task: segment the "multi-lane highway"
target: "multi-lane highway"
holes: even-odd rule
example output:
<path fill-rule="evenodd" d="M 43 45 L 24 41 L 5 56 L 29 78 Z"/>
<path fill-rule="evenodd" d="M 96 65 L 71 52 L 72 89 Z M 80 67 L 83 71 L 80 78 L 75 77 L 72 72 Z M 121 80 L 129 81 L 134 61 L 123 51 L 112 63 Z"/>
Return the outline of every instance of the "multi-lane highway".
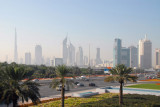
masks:
<path fill-rule="evenodd" d="M 80 91 L 94 89 L 101 87 L 110 86 L 119 86 L 119 83 L 115 82 L 114 83 L 108 82 L 104 82 L 104 77 L 93 77 L 88 80 L 90 81 L 75 80 L 73 81 L 79 81 L 79 82 L 84 84 L 84 88 L 83 86 L 80 86 L 74 85 L 74 87 L 69 89 L 71 90 L 69 91 L 65 91 L 65 93 L 77 92 Z M 55 89 L 53 89 L 49 88 L 49 84 L 51 83 L 51 80 L 41 80 L 37 82 L 41 84 L 42 85 L 38 88 L 40 88 L 40 93 L 42 98 L 45 97 L 53 96 L 55 95 L 59 95 L 60 93 L 60 91 L 58 91 Z M 96 87 L 90 86 L 89 87 L 89 83 L 91 83 L 91 82 L 96 84 Z M 133 84 L 132 82 L 128 82 L 127 84 Z M 143 83 L 141 82 L 137 82 L 139 83 L 137 84 L 141 83 Z M 144 83 L 149 83 L 147 82 L 143 82 Z"/>

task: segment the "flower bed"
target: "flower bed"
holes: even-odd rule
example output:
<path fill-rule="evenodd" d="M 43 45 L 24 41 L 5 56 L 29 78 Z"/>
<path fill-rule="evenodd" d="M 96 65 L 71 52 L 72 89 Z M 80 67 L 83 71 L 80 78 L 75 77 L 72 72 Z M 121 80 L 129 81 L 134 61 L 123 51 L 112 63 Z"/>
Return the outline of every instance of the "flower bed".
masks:
<path fill-rule="evenodd" d="M 160 83 L 156 83 L 156 85 L 160 85 Z"/>
<path fill-rule="evenodd" d="M 139 80 L 142 81 L 160 81 L 160 79 L 148 79 L 146 80 Z"/>

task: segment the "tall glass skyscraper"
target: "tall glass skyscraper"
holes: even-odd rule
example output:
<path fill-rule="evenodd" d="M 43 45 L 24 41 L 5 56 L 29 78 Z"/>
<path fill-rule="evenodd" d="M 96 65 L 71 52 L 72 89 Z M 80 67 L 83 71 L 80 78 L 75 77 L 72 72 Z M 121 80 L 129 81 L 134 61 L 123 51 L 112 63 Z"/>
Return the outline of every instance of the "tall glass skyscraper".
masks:
<path fill-rule="evenodd" d="M 82 47 L 79 47 L 79 49 L 76 55 L 76 60 L 77 66 L 82 67 L 83 65 L 83 51 Z"/>
<path fill-rule="evenodd" d="M 42 47 L 40 45 L 36 45 L 35 50 L 35 64 L 37 65 L 41 65 L 42 63 Z"/>
<path fill-rule="evenodd" d="M 67 45 L 67 36 L 63 41 L 63 64 L 67 65 L 68 52 Z"/>
<path fill-rule="evenodd" d="M 18 57 L 17 44 L 17 36 L 16 27 L 15 30 L 15 41 L 14 54 L 14 62 L 18 63 Z"/>
<path fill-rule="evenodd" d="M 113 56 L 113 64 L 114 68 L 116 65 L 121 63 L 121 47 L 122 47 L 121 43 L 121 39 L 116 38 L 114 42 Z"/>
<path fill-rule="evenodd" d="M 133 46 L 128 47 L 130 48 L 130 67 L 138 67 L 138 51 L 137 47 Z"/>
<path fill-rule="evenodd" d="M 97 65 L 102 63 L 102 61 L 100 57 L 100 48 L 97 48 L 96 61 L 96 63 Z"/>
<path fill-rule="evenodd" d="M 123 64 L 127 67 L 130 67 L 130 49 L 128 48 L 123 47 L 121 50 L 121 64 Z"/>

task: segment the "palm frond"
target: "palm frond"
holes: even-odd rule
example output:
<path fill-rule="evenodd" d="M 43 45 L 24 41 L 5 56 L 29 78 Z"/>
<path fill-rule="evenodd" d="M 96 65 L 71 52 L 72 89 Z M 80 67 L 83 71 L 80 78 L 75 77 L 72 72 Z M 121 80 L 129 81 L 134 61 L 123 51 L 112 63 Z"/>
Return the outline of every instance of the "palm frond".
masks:
<path fill-rule="evenodd" d="M 103 80 L 106 82 L 114 82 L 115 80 L 114 76 L 108 76 Z"/>
<path fill-rule="evenodd" d="M 134 76 L 128 75 L 127 80 L 133 82 L 137 82 L 138 77 L 136 76 Z"/>
<path fill-rule="evenodd" d="M 52 79 L 54 80 L 50 83 L 49 87 L 51 88 L 55 88 L 59 85 L 61 84 L 61 80 L 59 79 Z"/>

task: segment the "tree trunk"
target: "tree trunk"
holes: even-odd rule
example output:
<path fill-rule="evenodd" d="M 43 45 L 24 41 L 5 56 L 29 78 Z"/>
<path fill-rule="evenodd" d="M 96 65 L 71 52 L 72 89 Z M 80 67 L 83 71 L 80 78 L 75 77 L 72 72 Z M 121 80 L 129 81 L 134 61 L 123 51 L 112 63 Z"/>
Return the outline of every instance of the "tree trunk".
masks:
<path fill-rule="evenodd" d="M 13 107 L 17 107 L 18 105 L 17 104 L 17 100 L 15 98 L 13 101 Z"/>
<path fill-rule="evenodd" d="M 120 88 L 119 92 L 120 90 L 119 101 L 119 105 L 122 106 L 123 102 L 123 83 L 120 83 Z"/>
<path fill-rule="evenodd" d="M 62 105 L 61 103 L 62 107 L 64 107 L 64 95 L 65 91 L 64 93 L 65 89 L 63 85 L 62 84 L 61 93 L 61 101 Z"/>

